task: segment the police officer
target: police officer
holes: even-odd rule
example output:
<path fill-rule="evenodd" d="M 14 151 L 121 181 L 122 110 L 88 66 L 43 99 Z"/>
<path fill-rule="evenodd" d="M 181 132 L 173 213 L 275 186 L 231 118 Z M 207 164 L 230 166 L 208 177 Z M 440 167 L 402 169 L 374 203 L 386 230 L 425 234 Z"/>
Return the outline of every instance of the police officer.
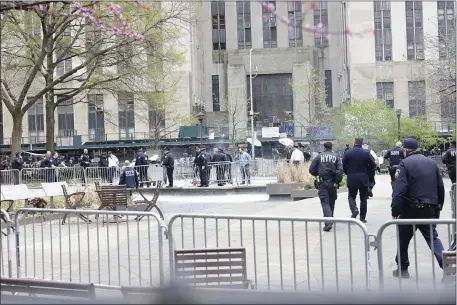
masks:
<path fill-rule="evenodd" d="M 14 175 L 14 182 L 16 185 L 19 184 L 19 178 L 20 172 L 23 168 L 24 162 L 20 152 L 16 152 L 15 157 L 12 162 L 12 169 L 14 170 L 18 170 L 18 172 L 15 172 Z"/>
<path fill-rule="evenodd" d="M 148 169 L 148 156 L 144 153 L 142 148 L 140 148 L 136 157 L 135 162 L 135 167 L 139 174 L 140 183 L 139 187 L 143 187 L 144 183 L 142 182 L 146 182 L 148 188 L 151 185 L 148 181 L 147 171 Z"/>
<path fill-rule="evenodd" d="M 419 149 L 417 140 L 412 138 L 406 138 L 403 145 L 405 158 L 400 164 L 396 174 L 396 179 L 393 185 L 393 189 L 391 209 L 393 219 L 399 218 L 404 219 L 429 219 L 439 218 L 439 213 L 443 206 L 445 195 L 444 185 L 437 165 L 435 161 L 422 155 Z M 399 237 L 399 245 L 400 261 L 396 256 L 397 269 L 393 271 L 393 276 L 398 277 L 409 278 L 408 267 L 409 267 L 408 248 L 410 242 L 414 234 L 413 225 L 398 225 Z M 425 225 L 416 225 L 415 228 L 420 230 L 428 245 L 432 250 L 431 237 L 433 240 L 433 247 L 434 255 L 437 260 L 440 267 L 442 268 L 442 258 L 443 246 L 438 236 L 435 225 L 431 227 L 427 224 Z"/>
<path fill-rule="evenodd" d="M 342 179 L 343 169 L 341 160 L 332 150 L 332 143 L 327 141 L 324 145 L 325 151 L 319 155 L 315 157 L 310 166 L 309 173 L 315 177 L 319 177 L 318 194 L 322 206 L 324 217 L 333 217 L 335 202 L 337 198 L 337 188 Z M 325 231 L 330 231 L 332 228 L 332 223 L 326 223 L 323 229 Z"/>
<path fill-rule="evenodd" d="M 446 166 L 448 170 L 448 173 L 452 183 L 456 183 L 456 140 L 452 140 L 454 141 L 451 141 L 450 147 L 445 153 L 442 157 L 442 161 Z"/>
<path fill-rule="evenodd" d="M 351 211 L 351 218 L 355 218 L 359 215 L 359 211 L 357 208 L 356 199 L 358 192 L 360 197 L 360 220 L 365 223 L 366 222 L 367 204 L 370 178 L 372 180 L 376 169 L 376 164 L 369 151 L 362 148 L 363 138 L 356 138 L 355 141 L 354 147 L 345 153 L 343 159 L 343 170 L 347 177 L 347 181 L 349 206 Z"/>
<path fill-rule="evenodd" d="M 120 185 L 126 185 L 127 188 L 132 188 L 137 189 L 138 187 L 138 175 L 135 169 L 131 167 L 130 163 L 127 159 L 124 163 L 124 167 L 120 177 L 119 184 Z"/>
<path fill-rule="evenodd" d="M 169 185 L 166 187 L 171 188 L 173 187 L 173 180 L 174 162 L 175 162 L 173 154 L 170 152 L 168 148 L 165 148 L 164 151 L 164 159 L 161 165 L 165 167 Z"/>
<path fill-rule="evenodd" d="M 226 155 L 224 154 L 222 149 L 214 148 L 214 154 L 212 160 L 215 164 L 216 168 L 216 175 L 217 185 L 220 186 L 224 186 L 226 182 L 225 177 L 225 169 Z"/>
<path fill-rule="evenodd" d="M 395 180 L 395 174 L 398 168 L 400 163 L 404 158 L 404 154 L 401 142 L 397 142 L 395 147 L 387 151 L 384 155 L 384 159 L 389 161 L 389 172 L 391 179 L 391 184 L 393 184 Z"/>
<path fill-rule="evenodd" d="M 88 168 L 90 165 L 90 161 L 91 163 L 90 157 L 88 154 L 88 150 L 84 148 L 83 153 L 80 157 L 80 164 L 84 172 L 85 172 L 86 168 Z M 84 184 L 86 184 L 86 175 L 83 174 L 82 177 L 83 175 Z"/>
<path fill-rule="evenodd" d="M 195 163 L 198 168 L 200 175 L 200 186 L 198 187 L 208 187 L 209 185 L 209 180 L 208 173 L 209 175 L 208 163 L 211 159 L 211 156 L 207 153 L 206 152 L 204 147 L 203 147 L 199 149 L 198 157 L 197 155 L 195 162 Z"/>

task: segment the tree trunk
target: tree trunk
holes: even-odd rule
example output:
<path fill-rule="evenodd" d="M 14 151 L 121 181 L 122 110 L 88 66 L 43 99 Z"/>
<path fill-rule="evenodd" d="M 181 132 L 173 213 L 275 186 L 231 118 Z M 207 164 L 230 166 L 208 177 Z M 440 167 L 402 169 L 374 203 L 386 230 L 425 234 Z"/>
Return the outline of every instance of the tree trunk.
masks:
<path fill-rule="evenodd" d="M 54 113 L 55 109 L 54 102 L 54 97 L 53 90 L 52 90 L 46 94 L 46 101 L 45 105 L 46 111 L 46 149 L 52 152 L 53 151 L 55 150 L 55 120 Z"/>
<path fill-rule="evenodd" d="M 13 128 L 11 140 L 11 157 L 13 158 L 15 155 L 15 153 L 21 151 L 22 133 L 23 129 L 22 128 L 23 113 L 19 110 L 19 111 L 15 112 L 12 114 L 13 122 Z"/>

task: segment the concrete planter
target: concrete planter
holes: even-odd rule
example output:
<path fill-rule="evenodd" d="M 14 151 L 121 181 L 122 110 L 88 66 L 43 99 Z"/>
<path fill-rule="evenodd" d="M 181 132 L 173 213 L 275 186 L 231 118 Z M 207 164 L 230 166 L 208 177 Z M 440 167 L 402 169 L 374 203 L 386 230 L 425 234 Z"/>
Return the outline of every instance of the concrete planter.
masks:
<path fill-rule="evenodd" d="M 266 192 L 270 195 L 270 199 L 272 197 L 290 197 L 291 192 L 293 191 L 300 190 L 298 189 L 304 186 L 300 183 L 274 183 L 270 184 L 266 184 Z"/>
<path fill-rule="evenodd" d="M 314 189 L 305 189 L 301 190 L 293 190 L 290 194 L 290 196 L 292 199 L 294 201 L 312 198 L 318 197 L 318 190 Z M 338 189 L 337 193 L 342 193 L 347 192 L 347 188 L 345 187 Z"/>

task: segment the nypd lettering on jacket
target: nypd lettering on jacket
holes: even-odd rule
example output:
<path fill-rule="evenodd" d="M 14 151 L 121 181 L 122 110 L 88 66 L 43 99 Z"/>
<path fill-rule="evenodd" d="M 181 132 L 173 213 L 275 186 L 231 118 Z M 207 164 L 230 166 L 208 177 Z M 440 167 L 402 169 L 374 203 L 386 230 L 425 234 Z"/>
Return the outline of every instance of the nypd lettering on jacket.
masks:
<path fill-rule="evenodd" d="M 400 151 L 398 150 L 392 150 L 390 153 L 391 156 L 399 156 L 400 155 Z"/>
<path fill-rule="evenodd" d="M 455 158 L 456 155 L 456 151 L 450 151 L 450 154 L 452 158 Z"/>
<path fill-rule="evenodd" d="M 330 154 L 321 154 L 320 157 L 320 162 L 323 163 L 335 163 L 337 159 L 338 158 L 334 155 Z"/>
<path fill-rule="evenodd" d="M 135 176 L 135 172 L 134 169 L 126 169 L 125 171 L 125 175 L 126 177 L 130 177 Z"/>

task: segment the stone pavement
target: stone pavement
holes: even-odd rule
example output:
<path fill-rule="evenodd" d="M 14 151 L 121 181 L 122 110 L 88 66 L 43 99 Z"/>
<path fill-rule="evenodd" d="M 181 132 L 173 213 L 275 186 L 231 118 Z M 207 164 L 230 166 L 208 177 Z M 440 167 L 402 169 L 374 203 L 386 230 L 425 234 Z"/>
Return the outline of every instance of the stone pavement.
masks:
<path fill-rule="evenodd" d="M 337 223 L 331 233 L 322 232 L 322 224 L 297 220 L 253 220 L 248 217 L 322 217 L 321 206 L 317 198 L 293 202 L 267 200 L 269 196 L 260 194 L 238 195 L 238 194 L 210 196 L 160 196 L 158 203 L 165 215 L 166 224 L 176 214 L 194 213 L 207 214 L 240 215 L 249 218 L 242 221 L 222 217 L 218 220 L 197 218 L 176 219 L 171 229 L 175 248 L 246 247 L 248 278 L 256 282 L 258 288 L 311 290 L 330 289 L 360 289 L 365 287 L 367 270 L 371 271 L 371 284 L 376 290 L 378 278 L 377 250 L 371 249 L 371 266 L 365 264 L 365 241 L 362 229 L 355 224 Z M 159 285 L 159 233 L 157 221 L 151 218 L 136 222 L 130 216 L 128 222 L 103 224 L 101 218 L 96 222 L 87 224 L 72 217 L 71 224 L 60 225 L 57 221 L 47 221 L 42 224 L 29 222 L 19 228 L 20 240 L 21 275 L 42 278 L 92 282 L 110 285 Z M 438 286 L 443 272 L 433 260 L 424 239 L 418 233 L 417 244 L 417 255 L 414 255 L 413 241 L 410 246 L 411 280 L 401 282 L 403 286 L 430 287 L 434 268 Z M 378 176 L 373 198 L 369 199 L 366 229 L 374 235 L 382 224 L 390 220 L 390 190 L 389 176 Z M 383 242 L 384 268 L 386 287 L 398 287 L 399 283 L 390 275 L 395 266 L 394 259 L 396 251 L 395 227 L 385 230 Z M 350 215 L 347 200 L 347 193 L 340 193 L 336 204 L 335 217 L 347 219 Z M 163 237 L 164 278 L 168 278 L 169 271 L 168 250 L 168 240 Z M 437 227 L 446 249 L 449 239 L 446 226 Z M 450 207 L 448 198 L 441 218 L 450 218 Z M 6 245 L 6 238 L 2 236 L 2 250 Z M 450 181 L 446 179 L 447 193 L 450 187 Z M 4 249 L 2 265 L 6 265 Z M 415 270 L 417 257 L 418 275 Z M 15 258 L 15 248 L 11 253 Z"/>

